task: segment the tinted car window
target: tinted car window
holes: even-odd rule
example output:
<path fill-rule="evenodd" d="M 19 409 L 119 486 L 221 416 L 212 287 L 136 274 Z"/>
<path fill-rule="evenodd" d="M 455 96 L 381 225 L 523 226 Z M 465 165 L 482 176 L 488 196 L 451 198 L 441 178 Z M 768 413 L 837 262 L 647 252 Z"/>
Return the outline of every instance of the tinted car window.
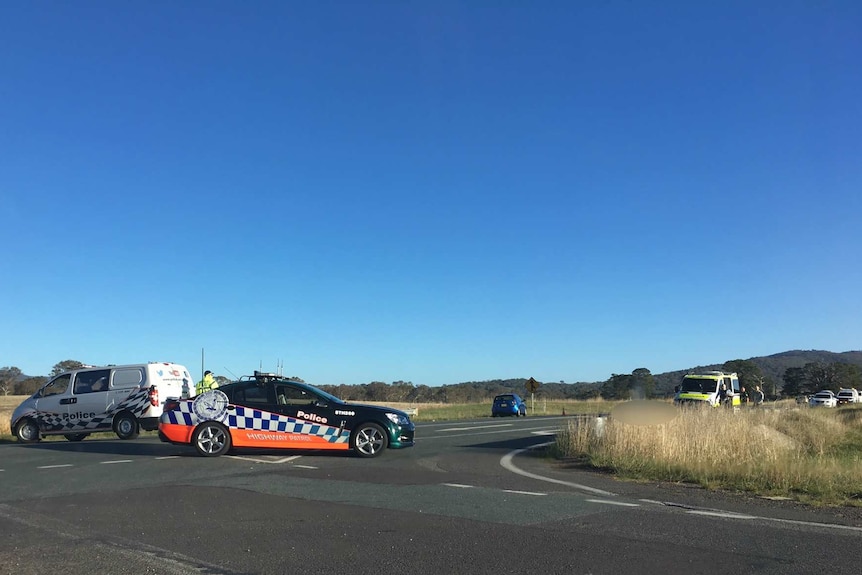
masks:
<path fill-rule="evenodd" d="M 288 385 L 276 385 L 276 395 L 278 403 L 284 405 L 310 405 L 315 403 L 318 399 L 318 397 L 300 388 Z"/>
<path fill-rule="evenodd" d="M 43 388 L 40 393 L 40 396 L 45 397 L 65 393 L 71 380 L 71 373 L 59 376 Z"/>
<path fill-rule="evenodd" d="M 74 394 L 88 393 L 107 390 L 110 373 L 110 369 L 104 369 L 77 373 L 75 378 L 74 389 Z"/>
<path fill-rule="evenodd" d="M 232 390 L 231 397 L 233 402 L 242 405 L 258 405 L 270 403 L 267 390 L 267 386 L 254 382 L 246 382 L 236 385 Z"/>

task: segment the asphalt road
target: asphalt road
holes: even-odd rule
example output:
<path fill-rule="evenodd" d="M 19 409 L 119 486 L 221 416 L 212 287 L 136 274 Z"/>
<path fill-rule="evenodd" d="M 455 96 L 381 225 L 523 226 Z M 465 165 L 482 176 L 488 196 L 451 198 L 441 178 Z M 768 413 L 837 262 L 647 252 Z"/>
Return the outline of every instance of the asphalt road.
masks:
<path fill-rule="evenodd" d="M 330 573 L 334 574 L 547 573 L 810 573 L 826 569 L 831 573 L 859 573 L 862 544 L 862 517 L 854 510 L 813 510 L 794 504 L 673 486 L 624 483 L 597 473 L 568 468 L 528 448 L 551 441 L 563 418 L 532 417 L 419 424 L 416 446 L 368 460 L 337 454 L 248 451 L 222 458 L 201 458 L 190 449 L 161 443 L 153 436 L 134 440 L 88 439 L 80 443 L 53 441 L 34 445 L 0 444 L 0 573 Z"/>

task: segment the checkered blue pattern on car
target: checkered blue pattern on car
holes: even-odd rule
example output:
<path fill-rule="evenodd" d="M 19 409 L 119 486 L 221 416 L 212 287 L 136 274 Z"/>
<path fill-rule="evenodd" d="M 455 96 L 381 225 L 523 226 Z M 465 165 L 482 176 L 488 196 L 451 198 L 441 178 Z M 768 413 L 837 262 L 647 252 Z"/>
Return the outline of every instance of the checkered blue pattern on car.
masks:
<path fill-rule="evenodd" d="M 349 441 L 350 431 L 328 425 L 308 422 L 287 416 L 249 407 L 235 406 L 234 410 L 228 411 L 221 421 L 233 429 L 270 431 L 318 436 L 324 438 L 331 443 L 345 443 Z M 182 401 L 177 409 L 164 413 L 161 420 L 166 423 L 190 426 L 195 426 L 201 421 L 194 413 L 192 409 L 192 400 Z"/>
<path fill-rule="evenodd" d="M 138 418 L 146 411 L 149 405 L 148 389 L 138 389 L 121 402 L 111 407 L 103 413 L 91 418 L 82 419 L 69 417 L 74 414 L 74 403 L 70 407 L 70 413 L 60 413 L 36 411 L 33 415 L 40 423 L 46 431 L 57 432 L 86 432 L 111 429 L 115 415 L 122 411 L 129 411 Z"/>

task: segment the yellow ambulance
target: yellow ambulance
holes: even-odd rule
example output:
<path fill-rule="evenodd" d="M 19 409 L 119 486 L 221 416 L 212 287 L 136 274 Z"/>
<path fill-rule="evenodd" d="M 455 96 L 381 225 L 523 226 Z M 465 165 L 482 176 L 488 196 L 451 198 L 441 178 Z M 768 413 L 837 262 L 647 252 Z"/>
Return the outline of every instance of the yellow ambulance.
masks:
<path fill-rule="evenodd" d="M 681 384 L 677 386 L 674 398 L 674 404 L 678 406 L 707 405 L 714 407 L 724 406 L 738 408 L 741 404 L 739 376 L 735 373 L 727 373 L 720 371 L 710 371 L 702 374 L 689 374 L 685 375 Z"/>

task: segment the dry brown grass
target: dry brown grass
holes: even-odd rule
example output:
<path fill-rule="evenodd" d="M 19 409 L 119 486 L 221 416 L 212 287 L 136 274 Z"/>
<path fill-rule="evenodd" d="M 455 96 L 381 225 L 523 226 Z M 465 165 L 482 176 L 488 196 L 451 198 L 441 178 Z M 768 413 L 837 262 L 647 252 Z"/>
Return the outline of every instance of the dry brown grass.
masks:
<path fill-rule="evenodd" d="M 29 396 L 7 395 L 9 396 L 0 396 L 0 437 L 12 435 L 10 427 L 12 413 L 17 406 Z"/>
<path fill-rule="evenodd" d="M 666 423 L 647 426 L 628 425 L 608 417 L 603 425 L 570 423 L 558 436 L 558 450 L 563 456 L 585 458 L 594 466 L 612 470 L 624 476 L 696 483 L 706 487 L 719 487 L 751 491 L 766 495 L 794 495 L 800 499 L 847 504 L 862 504 L 862 414 L 862 410 L 837 410 L 800 408 L 788 410 L 745 410 L 735 413 L 729 410 L 701 409 L 681 410 L 677 417 Z"/>

